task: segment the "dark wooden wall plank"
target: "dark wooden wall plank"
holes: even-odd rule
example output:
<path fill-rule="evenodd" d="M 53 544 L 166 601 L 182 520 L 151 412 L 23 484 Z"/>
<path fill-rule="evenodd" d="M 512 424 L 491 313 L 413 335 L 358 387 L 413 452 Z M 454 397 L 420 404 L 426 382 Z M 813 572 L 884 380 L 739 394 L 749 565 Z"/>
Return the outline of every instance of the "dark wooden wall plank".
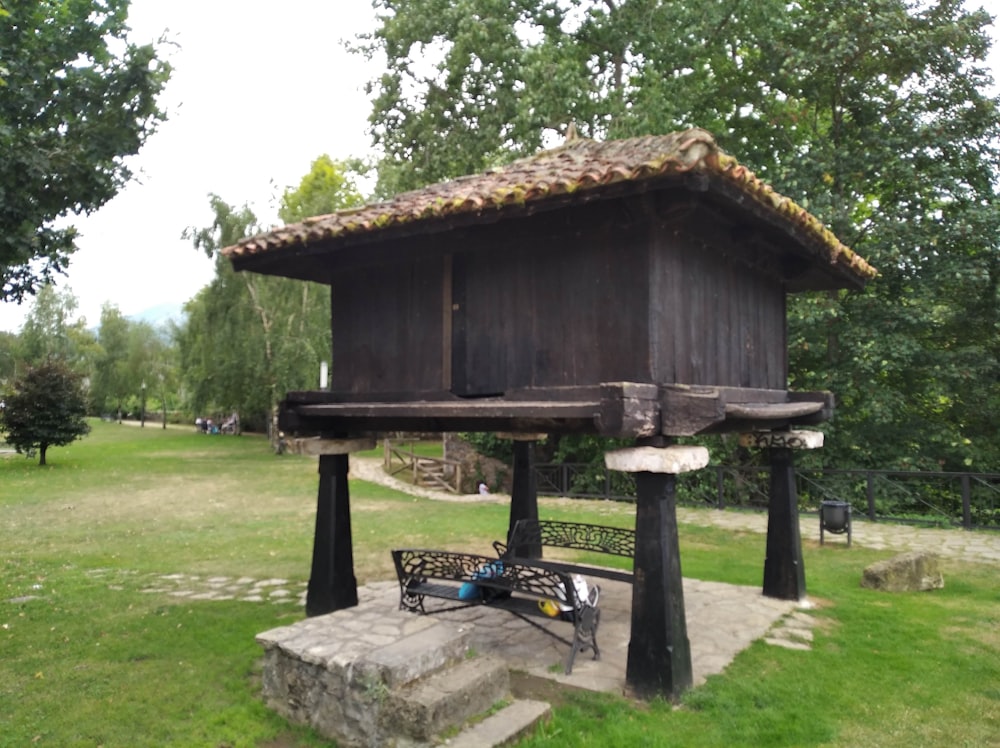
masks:
<path fill-rule="evenodd" d="M 716 216 L 710 230 L 700 223 L 697 208 L 687 215 L 669 214 L 657 224 L 658 230 L 651 242 L 651 264 L 650 351 L 655 382 L 783 389 L 786 385 L 785 290 L 780 284 L 739 262 L 739 232 L 720 227 Z"/>
<path fill-rule="evenodd" d="M 703 214 L 698 205 L 652 197 L 640 205 L 617 201 L 525 218 L 508 225 L 459 230 L 378 258 L 378 263 L 356 265 L 333 276 L 333 389 L 371 393 L 447 390 L 464 397 L 490 396 L 521 388 L 596 385 L 603 382 L 626 381 L 785 389 L 786 377 L 785 288 L 748 262 L 738 229 L 726 226 L 717 214 Z"/>
<path fill-rule="evenodd" d="M 331 386 L 334 390 L 378 392 L 434 390 L 441 388 L 442 332 L 442 266 L 439 257 L 437 261 L 401 262 L 379 267 L 358 268 L 349 273 L 334 275 L 331 286 L 331 312 L 332 340 Z"/>
<path fill-rule="evenodd" d="M 647 331 L 648 268 L 645 250 L 614 212 L 557 217 L 545 216 L 528 222 L 531 229 L 506 238 L 502 245 L 488 239 L 462 254 L 461 269 L 466 296 L 461 333 L 465 352 L 462 364 L 467 385 L 460 394 L 474 396 L 497 394 L 513 388 L 591 384 L 650 376 Z M 565 239 L 568 223 L 572 241 Z M 456 286 L 459 264 L 455 262 Z"/>

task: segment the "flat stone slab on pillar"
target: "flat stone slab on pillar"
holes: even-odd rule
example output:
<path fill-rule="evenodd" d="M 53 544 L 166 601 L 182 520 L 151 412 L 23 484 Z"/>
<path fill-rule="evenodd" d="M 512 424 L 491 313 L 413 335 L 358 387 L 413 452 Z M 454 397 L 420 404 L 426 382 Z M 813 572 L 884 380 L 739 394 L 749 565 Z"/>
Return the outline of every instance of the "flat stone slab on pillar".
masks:
<path fill-rule="evenodd" d="M 777 448 L 800 449 L 818 449 L 824 446 L 824 432 L 812 430 L 793 430 L 791 431 L 752 432 L 740 434 L 739 445 L 745 448 Z"/>
<path fill-rule="evenodd" d="M 616 450 L 605 453 L 605 465 L 610 470 L 632 473 L 645 472 L 675 475 L 704 468 L 708 464 L 709 454 L 707 448 L 696 446 L 677 446 L 659 447 L 643 446 Z"/>
<path fill-rule="evenodd" d="M 497 432 L 496 437 L 500 439 L 515 441 L 542 441 L 547 439 L 547 433 L 523 433 L 501 432 Z"/>
<path fill-rule="evenodd" d="M 313 456 L 350 454 L 356 452 L 372 450 L 376 447 L 375 438 L 334 439 L 325 439 L 317 437 L 309 437 L 307 438 L 294 438 L 287 440 L 287 449 L 288 453 Z"/>

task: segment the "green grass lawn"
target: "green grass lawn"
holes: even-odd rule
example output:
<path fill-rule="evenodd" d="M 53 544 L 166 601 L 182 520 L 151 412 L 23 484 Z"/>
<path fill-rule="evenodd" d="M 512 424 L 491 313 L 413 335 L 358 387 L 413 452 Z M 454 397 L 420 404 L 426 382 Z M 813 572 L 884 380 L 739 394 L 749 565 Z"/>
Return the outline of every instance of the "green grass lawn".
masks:
<path fill-rule="evenodd" d="M 260 703 L 257 633 L 302 618 L 297 604 L 185 600 L 150 590 L 163 574 L 287 579 L 293 586 L 305 583 L 309 572 L 317 480 L 315 458 L 273 455 L 261 438 L 206 436 L 193 432 L 95 422 L 91 436 L 66 448 L 51 449 L 46 469 L 19 455 L 0 455 L 0 746 L 254 746 L 268 748 L 330 744 L 307 730 L 291 726 Z M 677 708 L 665 703 L 637 704 L 606 695 L 571 696 L 526 746 L 1000 746 L 1000 598 L 996 566 L 946 563 L 946 589 L 930 593 L 891 596 L 862 589 L 858 584 L 863 566 L 891 554 L 806 543 L 807 584 L 819 622 L 811 652 L 797 652 L 755 643 L 723 673 L 688 693 Z M 507 529 L 506 506 L 427 501 L 355 481 L 351 486 L 356 571 L 359 583 L 392 578 L 390 547 L 429 546 L 482 551 Z M 759 586 L 763 564 L 763 537 L 688 525 L 680 531 L 685 576 Z M 541 500 L 543 516 L 629 526 L 632 508 L 625 504 Z"/>

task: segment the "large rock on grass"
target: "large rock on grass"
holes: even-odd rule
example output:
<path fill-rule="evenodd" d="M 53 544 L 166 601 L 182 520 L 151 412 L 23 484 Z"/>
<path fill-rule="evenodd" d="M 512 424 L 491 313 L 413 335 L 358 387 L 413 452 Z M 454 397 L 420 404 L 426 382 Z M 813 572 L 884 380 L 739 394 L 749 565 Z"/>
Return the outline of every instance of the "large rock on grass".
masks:
<path fill-rule="evenodd" d="M 908 552 L 871 565 L 864 570 L 861 585 L 867 588 L 891 592 L 923 591 L 943 588 L 944 580 L 940 568 L 940 557 L 936 554 L 925 552 Z"/>

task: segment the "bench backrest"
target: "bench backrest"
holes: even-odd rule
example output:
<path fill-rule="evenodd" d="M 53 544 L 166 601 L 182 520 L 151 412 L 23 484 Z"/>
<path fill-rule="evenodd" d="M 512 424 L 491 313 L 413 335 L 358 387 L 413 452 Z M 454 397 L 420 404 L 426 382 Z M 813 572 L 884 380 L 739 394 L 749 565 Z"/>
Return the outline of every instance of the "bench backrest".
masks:
<path fill-rule="evenodd" d="M 634 530 L 589 524 L 547 520 L 521 519 L 516 523 L 508 544 L 510 556 L 531 556 L 528 550 L 539 545 L 581 550 L 621 556 L 633 559 L 635 551 L 635 535 Z"/>
<path fill-rule="evenodd" d="M 472 582 L 495 589 L 511 591 L 539 599 L 564 600 L 575 609 L 578 605 L 575 596 L 574 586 L 569 575 L 556 571 L 537 568 L 480 555 L 436 550 L 403 549 L 391 551 L 400 583 L 405 586 L 411 581 L 439 580 L 459 582 Z"/>

